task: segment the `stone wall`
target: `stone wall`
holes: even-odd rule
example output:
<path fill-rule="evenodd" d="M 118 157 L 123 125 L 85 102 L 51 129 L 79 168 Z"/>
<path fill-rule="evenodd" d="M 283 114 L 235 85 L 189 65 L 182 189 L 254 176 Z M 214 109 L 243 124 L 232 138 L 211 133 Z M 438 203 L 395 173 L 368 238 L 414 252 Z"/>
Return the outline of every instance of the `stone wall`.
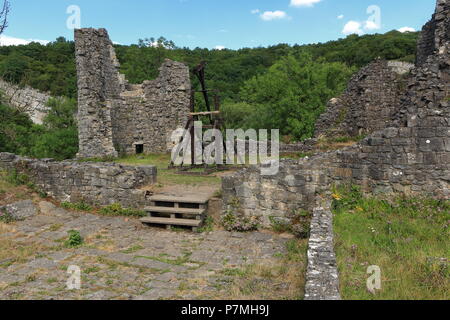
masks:
<path fill-rule="evenodd" d="M 181 63 L 166 60 L 160 69 L 160 74 L 158 78 L 152 81 L 146 81 L 140 85 L 130 85 L 119 72 L 120 65 L 116 57 L 112 43 L 105 29 L 77 29 L 75 33 L 76 54 L 78 83 L 78 95 L 79 112 L 78 117 L 80 149 L 78 158 L 107 157 L 116 157 L 119 153 L 130 154 L 136 153 L 136 145 L 142 145 L 144 153 L 162 153 L 171 150 L 171 135 L 174 130 L 185 127 L 190 109 L 190 97 L 191 87 L 188 67 Z"/>
<path fill-rule="evenodd" d="M 423 28 L 418 41 L 418 47 L 416 61 L 416 65 L 420 66 L 424 64 L 429 56 L 445 48 L 445 44 L 448 40 L 448 36 L 450 32 L 450 18 L 448 14 L 450 3 L 446 0 L 437 0 L 436 10 L 432 18 Z"/>
<path fill-rule="evenodd" d="M 222 177 L 224 212 L 232 212 L 236 214 L 249 217 L 253 216 L 258 217 L 264 227 L 270 228 L 274 219 L 280 222 L 289 223 L 295 212 L 301 209 L 312 211 L 315 206 L 316 195 L 327 190 L 330 183 L 329 173 L 322 169 L 330 166 L 334 159 L 329 152 L 310 159 L 288 160 L 281 161 L 278 174 L 271 176 L 261 175 L 260 166 L 252 166 L 228 176 Z"/>
<path fill-rule="evenodd" d="M 46 105 L 51 96 L 48 94 L 39 91 L 27 86 L 21 87 L 9 83 L 0 79 L 0 90 L 2 94 L 2 102 L 28 114 L 33 122 L 37 124 L 42 124 L 44 119 L 48 112 L 48 108 Z"/>
<path fill-rule="evenodd" d="M 101 206 L 115 203 L 119 203 L 126 207 L 140 207 L 146 205 L 146 191 L 139 188 L 156 183 L 157 169 L 153 166 L 125 166 L 113 163 L 94 163 L 70 161 L 58 162 L 51 160 L 38 160 L 25 158 L 7 153 L 0 153 L 0 170 L 6 170 L 10 171 L 14 169 L 18 172 L 26 174 L 37 188 L 59 201 L 76 202 L 83 202 L 93 205 Z"/>
<path fill-rule="evenodd" d="M 305 296 L 305 300 L 341 300 L 339 289 L 339 278 L 336 257 L 334 249 L 333 215 L 330 207 L 332 201 L 319 201 L 318 205 L 313 211 L 311 225 L 310 236 L 308 246 L 308 265 L 306 275 Z"/>
<path fill-rule="evenodd" d="M 145 153 L 164 153 L 172 150 L 173 146 L 171 136 L 174 130 L 185 127 L 190 110 L 190 92 L 191 86 L 189 78 L 189 69 L 182 63 L 166 60 L 160 68 L 160 73 L 157 79 L 150 81 L 146 81 L 140 85 L 128 85 L 126 90 L 121 93 L 120 99 L 113 100 L 113 140 L 117 150 L 121 153 L 132 154 L 136 152 L 135 145 L 139 144 L 143 145 Z"/>
<path fill-rule="evenodd" d="M 316 124 L 316 129 L 315 136 L 318 137 L 322 135 L 329 136 L 356 136 L 369 134 L 387 127 L 400 104 L 400 98 L 406 90 L 406 78 L 413 65 L 401 62 L 390 62 L 382 60 L 377 60 L 362 69 L 352 77 L 344 94 L 337 98 L 331 99 L 327 106 L 327 111 L 320 116 Z"/>

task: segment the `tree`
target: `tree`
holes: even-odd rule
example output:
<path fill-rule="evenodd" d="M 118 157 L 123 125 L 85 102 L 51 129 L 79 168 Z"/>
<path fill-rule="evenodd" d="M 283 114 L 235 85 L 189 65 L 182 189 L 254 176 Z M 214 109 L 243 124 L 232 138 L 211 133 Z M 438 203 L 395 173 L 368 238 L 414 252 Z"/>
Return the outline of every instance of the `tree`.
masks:
<path fill-rule="evenodd" d="M 4 0 L 2 8 L 0 12 L 0 36 L 8 26 L 8 17 L 10 10 L 10 5 L 8 0 Z"/>
<path fill-rule="evenodd" d="M 301 52 L 297 55 L 289 55 L 281 59 L 270 68 L 265 74 L 253 77 L 244 84 L 240 96 L 244 104 L 240 106 L 246 111 L 236 110 L 239 105 L 224 106 L 228 120 L 236 119 L 247 119 L 244 124 L 246 128 L 263 129 L 280 129 L 281 135 L 291 136 L 296 140 L 302 140 L 313 136 L 315 123 L 318 117 L 325 109 L 326 103 L 333 97 L 337 96 L 345 89 L 347 81 L 355 70 L 342 63 L 330 63 L 323 61 L 314 61 L 308 52 Z M 240 120 L 233 124 L 243 124 Z M 254 107 L 249 111 L 249 105 Z"/>

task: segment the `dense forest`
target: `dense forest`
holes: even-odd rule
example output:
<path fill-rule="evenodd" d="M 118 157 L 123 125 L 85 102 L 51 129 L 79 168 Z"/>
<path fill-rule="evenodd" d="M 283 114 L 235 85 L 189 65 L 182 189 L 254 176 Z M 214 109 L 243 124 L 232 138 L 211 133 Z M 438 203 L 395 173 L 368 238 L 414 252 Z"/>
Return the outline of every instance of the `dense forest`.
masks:
<path fill-rule="evenodd" d="M 219 90 L 227 126 L 245 128 L 278 128 L 287 140 L 295 142 L 312 136 L 316 119 L 325 109 L 326 102 L 343 91 L 351 75 L 360 68 L 378 57 L 414 62 L 418 33 L 403 33 L 392 31 L 385 34 L 367 35 L 362 36 L 352 35 L 347 38 L 320 44 L 300 45 L 281 44 L 269 47 L 245 48 L 238 50 L 218 50 L 179 48 L 174 43 L 163 38 L 156 39 L 148 38 L 130 46 L 116 45 L 115 49 L 121 64 L 121 70 L 132 84 L 156 78 L 159 66 L 167 58 L 184 62 L 192 68 L 201 61 L 207 61 L 206 77 L 208 88 Z M 68 110 L 76 109 L 76 72 L 73 42 L 61 37 L 46 45 L 35 43 L 25 45 L 0 47 L 0 76 L 7 81 L 49 92 L 54 96 L 62 96 L 70 99 L 63 101 L 53 101 L 54 116 L 50 115 L 43 127 L 33 125 L 21 115 L 10 116 L 14 111 L 5 106 L 0 107 L 2 127 L 0 141 L 0 151 L 7 151 L 39 157 L 69 158 L 76 154 L 76 124 Z M 65 111 L 62 123 L 57 120 L 61 108 Z M 67 146 L 67 151 L 55 150 L 57 145 Z M 35 137 L 27 140 L 24 135 Z M 14 135 L 15 141 L 7 140 Z M 10 134 L 5 135 L 6 127 Z"/>

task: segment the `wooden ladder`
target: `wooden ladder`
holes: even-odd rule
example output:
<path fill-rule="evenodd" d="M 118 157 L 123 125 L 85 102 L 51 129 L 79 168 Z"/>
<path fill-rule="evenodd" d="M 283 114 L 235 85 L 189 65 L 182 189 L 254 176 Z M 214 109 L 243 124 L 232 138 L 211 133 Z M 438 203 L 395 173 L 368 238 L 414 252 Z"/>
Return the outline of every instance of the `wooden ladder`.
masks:
<path fill-rule="evenodd" d="M 148 217 L 142 218 L 141 222 L 145 224 L 158 225 L 165 225 L 168 230 L 171 230 L 173 226 L 191 227 L 195 233 L 203 224 L 205 217 L 209 199 L 202 197 L 179 197 L 163 195 L 155 195 L 150 198 L 151 206 L 145 208 L 144 210 L 148 213 Z"/>

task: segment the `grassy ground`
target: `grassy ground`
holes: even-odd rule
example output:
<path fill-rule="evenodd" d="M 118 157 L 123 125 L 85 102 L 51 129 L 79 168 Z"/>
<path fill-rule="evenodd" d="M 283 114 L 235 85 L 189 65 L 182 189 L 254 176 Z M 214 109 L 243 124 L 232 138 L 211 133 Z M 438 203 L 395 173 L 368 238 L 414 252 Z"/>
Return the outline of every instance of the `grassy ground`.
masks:
<path fill-rule="evenodd" d="M 211 185 L 213 186 L 221 184 L 221 179 L 218 175 L 202 176 L 178 175 L 175 169 L 171 170 L 168 169 L 171 159 L 170 154 L 151 154 L 149 155 L 138 155 L 128 156 L 114 161 L 115 162 L 128 165 L 153 165 L 157 167 L 158 171 L 158 183 L 164 185 L 172 185 L 176 184 L 191 185 Z"/>
<path fill-rule="evenodd" d="M 36 198 L 37 196 L 33 191 L 28 188 L 15 179 L 12 175 L 7 173 L 3 171 L 0 171 L 0 205 L 3 205 L 14 202 L 31 198 Z"/>
<path fill-rule="evenodd" d="M 440 201 L 429 199 L 406 198 L 400 197 L 388 200 L 377 198 L 363 198 L 357 189 L 336 191 L 334 206 L 335 219 L 336 249 L 341 285 L 341 294 L 344 299 L 375 299 L 390 300 L 405 299 L 420 300 L 439 299 L 446 300 L 450 299 L 450 272 L 448 267 L 450 255 L 449 227 L 450 221 L 450 201 Z M 382 288 L 374 295 L 368 292 L 366 284 L 368 278 L 367 267 L 375 264 L 381 268 Z"/>
<path fill-rule="evenodd" d="M 222 275 L 230 277 L 230 283 L 227 290 L 228 294 L 225 299 L 233 300 L 262 300 L 273 299 L 273 292 L 277 292 L 276 300 L 300 300 L 304 298 L 304 292 L 306 280 L 305 277 L 307 265 L 307 255 L 308 239 L 291 239 L 286 244 L 286 253 L 280 253 L 278 262 L 251 264 L 243 268 L 227 268 L 222 271 Z M 269 285 L 273 290 L 266 290 Z M 291 285 L 285 286 L 286 282 Z M 223 296 L 218 298 L 223 299 Z"/>

